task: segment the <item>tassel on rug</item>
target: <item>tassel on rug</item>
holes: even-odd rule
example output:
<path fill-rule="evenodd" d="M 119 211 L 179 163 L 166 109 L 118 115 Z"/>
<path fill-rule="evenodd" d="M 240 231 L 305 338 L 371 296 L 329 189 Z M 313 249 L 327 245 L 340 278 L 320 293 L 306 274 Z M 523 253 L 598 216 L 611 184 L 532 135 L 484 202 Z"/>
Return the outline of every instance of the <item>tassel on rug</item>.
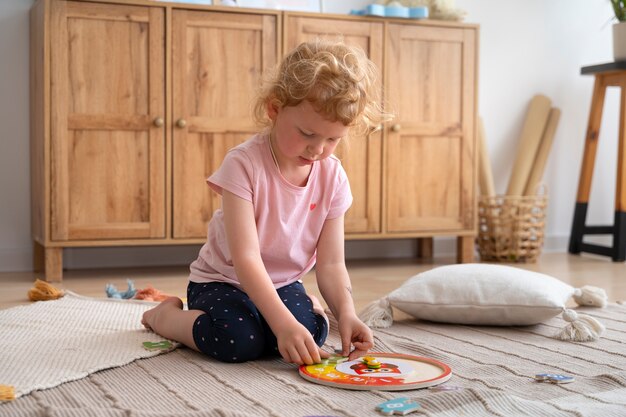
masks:
<path fill-rule="evenodd" d="M 13 386 L 0 384 L 0 401 L 11 401 L 15 399 L 15 389 Z"/>
<path fill-rule="evenodd" d="M 606 327 L 596 319 L 588 315 L 580 313 L 570 309 L 565 309 L 562 314 L 562 319 L 569 323 L 554 336 L 558 339 L 566 341 L 586 342 L 598 340 L 604 331 Z M 576 288 L 573 297 L 574 301 L 580 306 L 586 306 L 602 308 L 606 306 L 608 299 L 606 292 L 600 288 L 592 286 L 584 286 L 581 288 Z"/>
<path fill-rule="evenodd" d="M 562 315 L 562 319 L 569 323 L 555 335 L 556 338 L 565 341 L 586 342 L 598 340 L 601 335 L 605 330 L 605 326 L 596 319 L 588 315 L 582 314 L 570 309 L 565 309 Z"/>
<path fill-rule="evenodd" d="M 359 317 L 367 326 L 377 328 L 389 328 L 393 323 L 393 310 L 388 297 L 384 297 L 380 299 L 370 303 L 359 313 Z"/>
<path fill-rule="evenodd" d="M 60 298 L 64 295 L 63 291 L 56 288 L 50 284 L 44 281 L 37 279 L 34 284 L 34 285 L 28 292 L 28 296 L 30 301 L 41 301 L 54 300 Z"/>
<path fill-rule="evenodd" d="M 597 287 L 587 285 L 580 288 L 576 288 L 573 297 L 574 301 L 580 306 L 590 306 L 595 307 L 602 308 L 606 307 L 608 299 L 607 295 L 605 290 Z"/>

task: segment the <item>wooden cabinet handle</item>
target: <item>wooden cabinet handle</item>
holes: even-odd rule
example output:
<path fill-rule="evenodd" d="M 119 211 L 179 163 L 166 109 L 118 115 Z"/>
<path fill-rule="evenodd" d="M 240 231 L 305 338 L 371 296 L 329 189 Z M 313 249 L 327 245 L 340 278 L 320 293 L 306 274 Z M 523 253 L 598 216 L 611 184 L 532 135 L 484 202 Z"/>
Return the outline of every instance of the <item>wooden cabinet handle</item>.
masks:
<path fill-rule="evenodd" d="M 165 126 L 164 125 L 164 119 L 160 117 L 156 117 L 153 122 L 154 126 L 159 127 Z"/>
<path fill-rule="evenodd" d="M 391 126 L 391 130 L 394 132 L 399 132 L 401 129 L 401 125 L 399 124 L 395 124 Z"/>
<path fill-rule="evenodd" d="M 182 128 L 186 127 L 187 123 L 186 120 L 181 118 L 177 120 L 176 125 L 177 127 Z"/>

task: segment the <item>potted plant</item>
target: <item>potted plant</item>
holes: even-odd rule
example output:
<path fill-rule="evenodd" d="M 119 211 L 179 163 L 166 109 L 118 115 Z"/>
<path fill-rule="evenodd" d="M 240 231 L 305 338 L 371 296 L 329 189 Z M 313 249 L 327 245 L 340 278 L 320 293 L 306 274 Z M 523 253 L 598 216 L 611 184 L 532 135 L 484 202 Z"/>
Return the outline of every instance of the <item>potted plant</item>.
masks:
<path fill-rule="evenodd" d="M 615 16 L 618 22 L 613 25 L 613 52 L 615 61 L 626 61 L 626 0 L 610 0 L 614 11 Z"/>

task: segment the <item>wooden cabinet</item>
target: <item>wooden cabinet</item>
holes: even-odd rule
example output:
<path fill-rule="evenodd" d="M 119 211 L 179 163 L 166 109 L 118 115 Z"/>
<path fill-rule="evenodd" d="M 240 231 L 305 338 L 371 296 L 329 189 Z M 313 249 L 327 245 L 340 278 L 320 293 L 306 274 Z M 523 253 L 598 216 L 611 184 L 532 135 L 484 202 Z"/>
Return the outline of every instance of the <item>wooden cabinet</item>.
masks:
<path fill-rule="evenodd" d="M 251 107 L 263 73 L 280 61 L 280 55 L 302 41 L 320 36 L 341 37 L 347 42 L 361 46 L 382 71 L 385 105 L 398 116 L 393 122 L 370 135 L 350 137 L 348 146 L 337 150 L 349 176 L 355 200 L 345 219 L 347 239 L 429 238 L 442 235 L 459 236 L 459 261 L 471 261 L 476 219 L 474 131 L 475 127 L 477 26 L 471 25 L 272 11 L 167 3 L 145 0 L 102 0 L 92 1 L 37 0 L 31 11 L 31 139 L 32 225 L 36 268 L 44 269 L 47 280 L 61 280 L 63 247 L 200 244 L 205 240 L 207 223 L 221 202 L 204 181 L 220 164 L 226 152 L 259 130 L 252 122 Z"/>

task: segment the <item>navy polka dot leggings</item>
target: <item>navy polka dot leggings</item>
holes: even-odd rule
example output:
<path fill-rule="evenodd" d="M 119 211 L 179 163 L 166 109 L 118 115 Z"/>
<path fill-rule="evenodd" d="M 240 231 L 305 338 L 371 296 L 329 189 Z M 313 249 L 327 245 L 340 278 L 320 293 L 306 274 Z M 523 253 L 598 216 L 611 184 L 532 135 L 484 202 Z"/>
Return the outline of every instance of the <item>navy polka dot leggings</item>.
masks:
<path fill-rule="evenodd" d="M 229 284 L 220 282 L 202 283 L 189 282 L 187 293 L 189 310 L 201 310 L 205 312 L 196 319 L 193 328 L 193 338 L 200 351 L 218 360 L 225 362 L 244 362 L 270 355 L 279 355 L 276 338 L 267 323 L 246 293 Z M 328 326 L 325 318 L 313 311 L 313 305 L 301 282 L 295 282 L 276 290 L 285 305 L 299 322 L 309 330 L 318 346 L 323 344 L 328 334 Z"/>

